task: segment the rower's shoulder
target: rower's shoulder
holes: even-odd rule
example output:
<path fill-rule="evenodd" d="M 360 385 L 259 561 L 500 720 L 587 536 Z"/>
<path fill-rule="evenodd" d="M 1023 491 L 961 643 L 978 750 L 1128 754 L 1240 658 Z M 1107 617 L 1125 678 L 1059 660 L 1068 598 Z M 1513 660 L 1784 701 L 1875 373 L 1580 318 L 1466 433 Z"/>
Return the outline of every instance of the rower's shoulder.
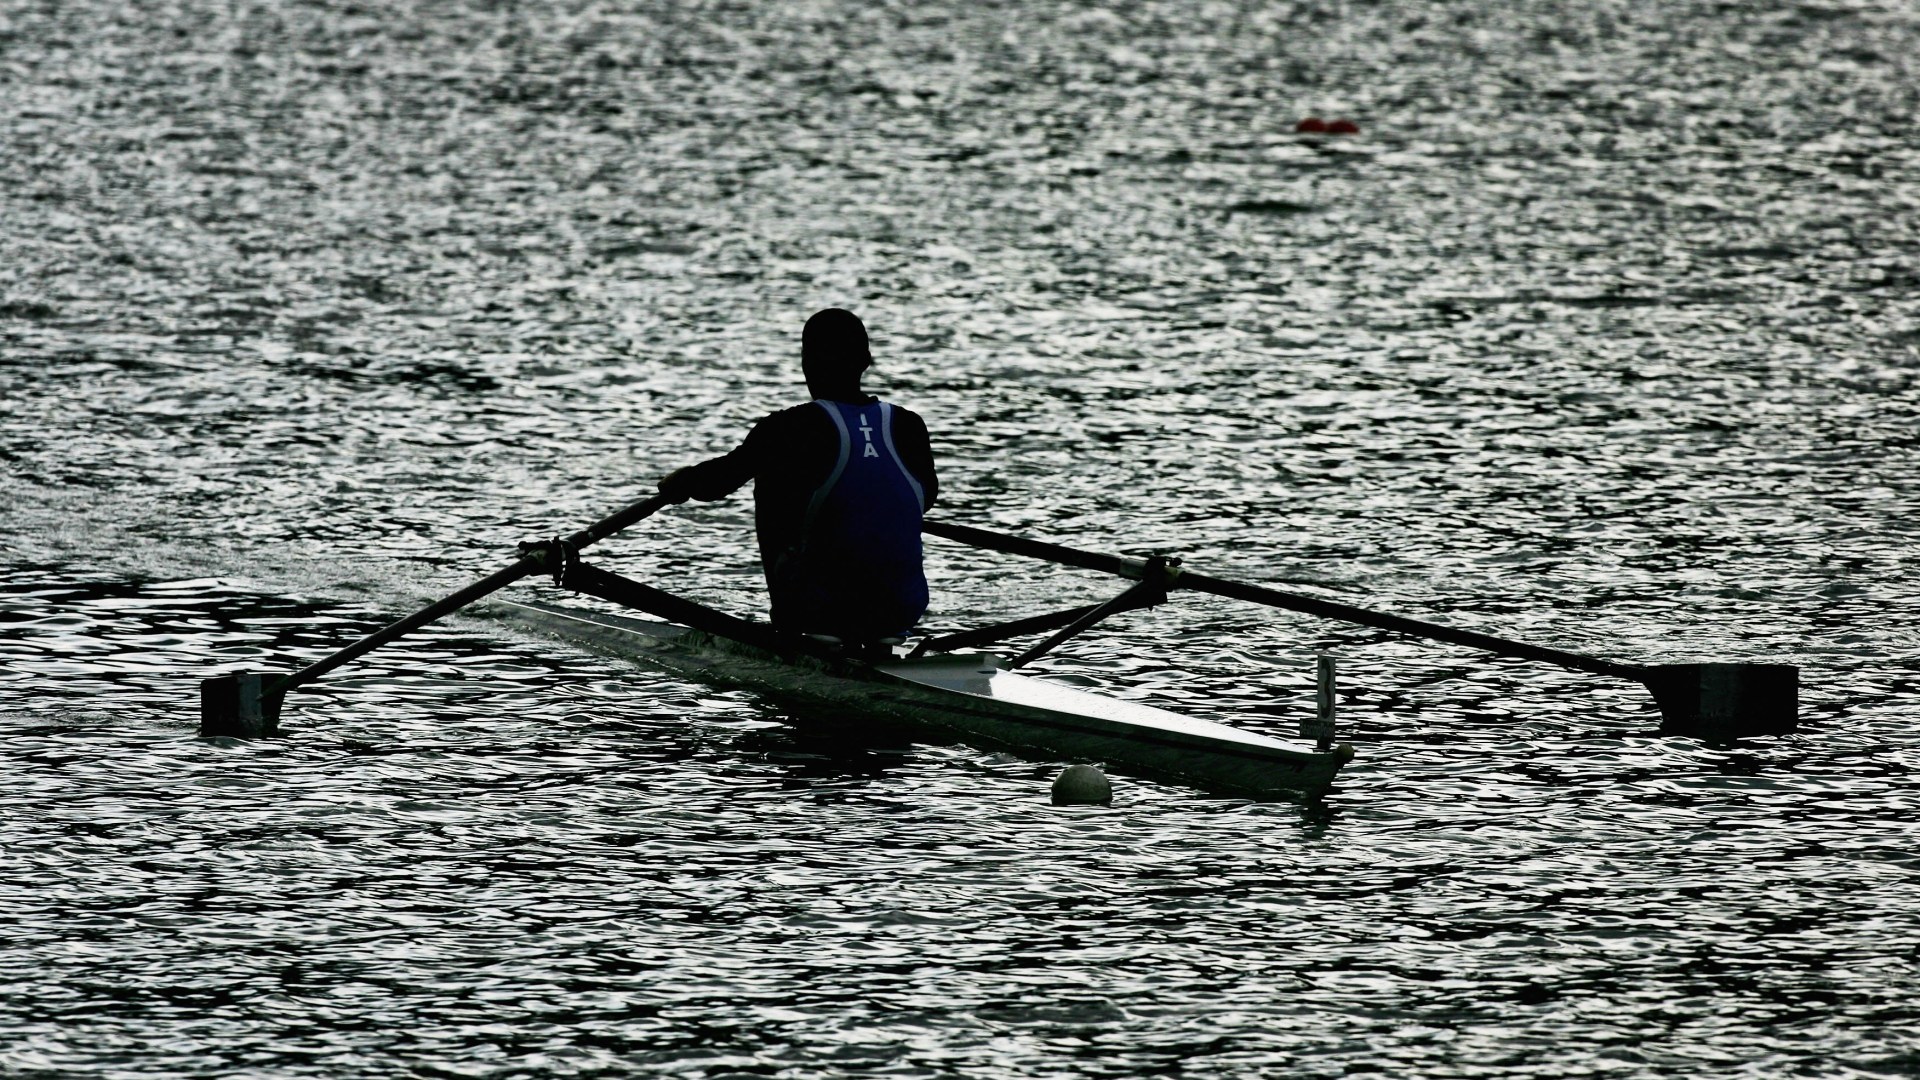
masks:
<path fill-rule="evenodd" d="M 797 435 L 803 436 L 831 426 L 831 421 L 815 402 L 809 401 L 804 403 L 775 411 L 767 414 L 757 421 L 749 437 L 783 442 Z"/>
<path fill-rule="evenodd" d="M 915 411 L 896 402 L 888 402 L 894 416 L 894 425 L 897 430 L 909 430 L 916 428 L 923 432 L 928 428 L 923 417 Z"/>
<path fill-rule="evenodd" d="M 810 401 L 777 410 L 765 415 L 758 423 L 763 425 L 791 423 L 804 418 L 820 415 L 820 409 L 815 402 Z"/>
<path fill-rule="evenodd" d="M 768 434 L 826 427 L 830 427 L 832 422 L 828 412 L 822 409 L 820 401 L 812 400 L 770 413 L 757 422 L 756 427 Z M 926 427 L 924 421 L 919 414 L 897 402 L 884 400 L 896 417 L 896 425 L 903 418 L 910 424 Z M 867 394 L 862 400 L 845 402 L 850 405 L 861 406 L 882 403 L 884 399 Z"/>

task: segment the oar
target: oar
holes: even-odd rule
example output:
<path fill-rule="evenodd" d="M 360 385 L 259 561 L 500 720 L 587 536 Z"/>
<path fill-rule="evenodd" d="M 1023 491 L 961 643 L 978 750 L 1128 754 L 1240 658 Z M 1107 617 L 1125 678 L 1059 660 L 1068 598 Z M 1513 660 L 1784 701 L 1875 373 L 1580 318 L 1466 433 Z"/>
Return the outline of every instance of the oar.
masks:
<path fill-rule="evenodd" d="M 1662 731 L 1716 740 L 1791 732 L 1797 728 L 1798 668 L 1785 664 L 1723 663 L 1642 665 L 1623 663 L 1371 610 L 1337 602 L 1182 570 L 1170 579 L 1169 588 L 1182 588 L 1465 646 L 1511 657 L 1540 661 L 1590 673 L 1624 678 L 1647 685 L 1663 713 Z M 1147 571 L 1147 561 L 1100 554 L 942 521 L 925 521 L 924 532 L 977 547 L 1140 580 Z"/>
<path fill-rule="evenodd" d="M 522 578 L 551 567 L 548 562 L 553 544 L 523 545 L 523 555 L 511 565 L 296 672 L 269 683 L 262 672 L 240 672 L 206 679 L 202 682 L 200 735 L 205 736 L 261 737 L 275 733 L 281 703 L 286 693 L 372 650 L 466 606 Z M 559 542 L 563 558 L 636 523 L 675 501 L 660 494 L 633 504 Z"/>

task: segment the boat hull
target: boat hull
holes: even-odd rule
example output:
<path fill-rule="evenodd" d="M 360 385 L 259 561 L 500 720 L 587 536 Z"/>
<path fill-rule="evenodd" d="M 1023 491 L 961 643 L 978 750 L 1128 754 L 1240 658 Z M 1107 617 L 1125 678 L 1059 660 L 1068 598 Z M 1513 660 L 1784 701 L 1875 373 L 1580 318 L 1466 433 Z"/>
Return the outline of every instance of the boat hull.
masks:
<path fill-rule="evenodd" d="M 690 675 L 713 684 L 747 688 L 816 716 L 821 710 L 847 710 L 960 736 L 961 741 L 1014 751 L 1046 761 L 1098 763 L 1116 771 L 1182 783 L 1218 794 L 1265 800 L 1300 800 L 1321 797 L 1352 753 L 1344 747 L 1328 752 L 1137 703 L 1117 700 L 1017 674 L 991 653 L 965 653 L 877 662 L 786 655 L 682 626 L 555 605 L 501 602 L 489 606 L 502 619 L 602 653 Z"/>

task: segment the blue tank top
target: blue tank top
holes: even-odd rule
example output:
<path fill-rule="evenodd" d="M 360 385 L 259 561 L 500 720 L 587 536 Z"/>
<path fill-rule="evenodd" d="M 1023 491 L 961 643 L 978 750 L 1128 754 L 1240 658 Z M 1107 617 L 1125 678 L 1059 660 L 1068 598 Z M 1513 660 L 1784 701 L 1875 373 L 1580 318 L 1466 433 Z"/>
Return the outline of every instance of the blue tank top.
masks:
<path fill-rule="evenodd" d="M 806 631 L 863 640 L 905 633 L 924 615 L 929 596 L 922 566 L 921 526 L 925 500 L 922 485 L 905 466 L 892 440 L 892 406 L 880 401 L 863 404 L 816 400 L 838 432 L 838 452 L 827 477 L 809 498 L 799 546 L 782 571 L 775 598 L 776 620 Z"/>

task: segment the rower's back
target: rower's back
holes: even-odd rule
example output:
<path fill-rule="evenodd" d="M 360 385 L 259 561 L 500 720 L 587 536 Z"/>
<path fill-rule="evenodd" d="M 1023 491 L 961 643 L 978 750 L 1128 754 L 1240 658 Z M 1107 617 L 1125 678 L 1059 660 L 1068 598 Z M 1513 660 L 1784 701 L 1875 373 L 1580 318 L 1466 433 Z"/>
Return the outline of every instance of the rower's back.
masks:
<path fill-rule="evenodd" d="M 813 403 L 833 425 L 832 460 L 825 477 L 808 496 L 796 542 L 767 566 L 774 624 L 857 642 L 905 635 L 926 611 L 929 596 L 922 563 L 921 523 L 928 500 L 925 486 L 903 459 L 896 433 L 925 445 L 925 427 L 916 415 L 910 423 L 895 424 L 909 414 L 882 400 L 863 395 L 859 402 L 818 398 Z"/>

